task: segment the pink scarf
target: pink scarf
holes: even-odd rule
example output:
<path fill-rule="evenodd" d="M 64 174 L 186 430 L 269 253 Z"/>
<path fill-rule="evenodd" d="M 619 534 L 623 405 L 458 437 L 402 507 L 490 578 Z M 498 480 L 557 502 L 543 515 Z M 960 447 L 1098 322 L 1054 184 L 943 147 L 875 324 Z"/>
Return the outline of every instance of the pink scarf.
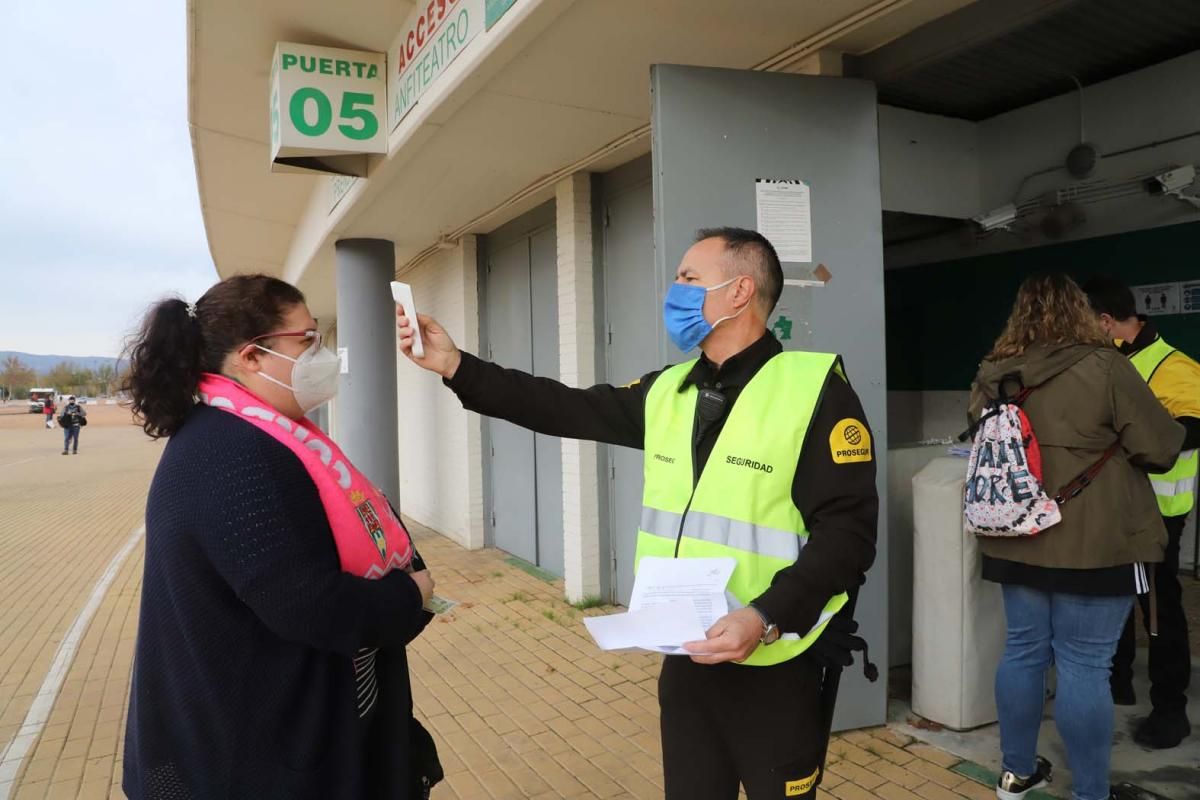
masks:
<path fill-rule="evenodd" d="M 333 533 L 343 572 L 374 580 L 397 568 L 404 569 L 412 562 L 413 550 L 410 535 L 393 512 L 384 494 L 354 467 L 333 441 L 307 419 L 294 420 L 279 412 L 240 384 L 224 376 L 207 373 L 200 378 L 199 391 L 201 401 L 214 408 L 219 408 L 253 425 L 290 449 L 302 462 L 317 488 Z"/>

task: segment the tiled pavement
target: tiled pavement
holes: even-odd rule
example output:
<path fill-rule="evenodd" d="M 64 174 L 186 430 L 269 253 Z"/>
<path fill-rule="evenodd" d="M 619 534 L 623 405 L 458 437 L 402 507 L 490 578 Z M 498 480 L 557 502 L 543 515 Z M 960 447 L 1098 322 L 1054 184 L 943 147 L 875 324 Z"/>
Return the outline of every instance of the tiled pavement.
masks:
<path fill-rule="evenodd" d="M 601 654 L 592 646 L 581 623 L 583 613 L 562 601 L 561 585 L 529 571 L 496 550 L 468 552 L 431 532 L 416 528 L 418 545 L 438 580 L 438 593 L 462 604 L 434 622 L 410 650 L 416 707 L 436 738 L 448 779 L 433 791 L 435 800 L 506 798 L 657 798 L 663 796 L 655 690 L 658 657 Z M 140 524 L 146 488 L 161 448 L 121 421 L 118 409 L 97 409 L 78 457 L 60 457 L 51 439 L 61 435 L 36 428 L 34 417 L 4 416 L 0 407 L 0 799 L 119 798 L 121 750 L 141 577 L 141 547 L 135 547 L 112 579 L 64 672 L 62 687 L 37 732 L 13 777 L 14 760 L 3 761 L 4 750 L 20 735 L 59 647 L 109 562 Z M 850 800 L 942 800 L 995 797 L 969 764 L 882 727 L 835 738 L 821 796 Z"/>
<path fill-rule="evenodd" d="M 434 791 L 435 800 L 490 798 L 662 798 L 656 690 L 659 657 L 599 654 L 580 622 L 583 613 L 562 601 L 560 585 L 525 572 L 494 550 L 467 552 L 443 538 L 421 530 L 417 544 L 438 581 L 438 593 L 464 604 L 433 624 L 410 650 L 417 710 L 436 735 L 449 784 Z M 990 779 L 960 759 L 883 727 L 841 735 L 833 741 L 822 796 L 847 800 L 947 800 L 951 798 L 995 798 L 994 789 L 978 781 Z"/>
<path fill-rule="evenodd" d="M 131 554 L 100 601 L 71 661 L 63 663 L 62 689 L 42 720 L 34 704 L 60 646 L 111 560 L 141 524 L 146 489 L 162 445 L 153 444 L 118 416 L 118 409 L 98 408 L 89 415 L 95 420 L 81 432 L 80 455 L 61 456 L 62 430 L 45 430 L 35 415 L 0 416 L 0 799 L 9 791 L 14 797 L 105 798 L 116 779 L 140 583 L 140 548 Z M 31 734 L 21 728 L 28 721 L 40 723 L 13 785 L 12 758 Z"/>

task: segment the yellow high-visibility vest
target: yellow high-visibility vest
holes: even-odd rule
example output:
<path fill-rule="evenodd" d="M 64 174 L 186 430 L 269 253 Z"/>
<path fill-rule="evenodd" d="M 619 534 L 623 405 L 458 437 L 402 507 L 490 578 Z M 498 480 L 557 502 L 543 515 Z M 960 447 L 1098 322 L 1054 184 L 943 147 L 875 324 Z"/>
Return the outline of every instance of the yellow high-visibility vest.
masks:
<path fill-rule="evenodd" d="M 1200 451 L 1190 450 L 1181 453 L 1171 470 L 1161 474 L 1151 474 L 1150 478 L 1162 515 L 1166 517 L 1176 517 L 1188 514 L 1193 509 L 1197 477 L 1200 467 Z M 1159 366 L 1177 350 L 1158 337 L 1153 343 L 1131 356 L 1130 361 L 1148 384 Z"/>
<path fill-rule="evenodd" d="M 809 536 L 805 523 L 791 496 L 800 452 L 828 376 L 840 364 L 837 355 L 785 352 L 770 359 L 743 389 L 732 408 L 697 482 L 693 472 L 693 426 L 699 392 L 694 385 L 680 391 L 694 361 L 666 369 L 654 382 L 646 398 L 643 508 L 634 567 L 644 557 L 734 557 L 737 565 L 727 588 L 744 606 L 767 590 L 776 572 L 795 563 Z M 742 663 L 757 666 L 773 665 L 797 657 L 820 636 L 832 616 L 848 602 L 844 592 L 828 600 L 816 625 L 805 634 L 787 633 L 771 645 L 761 645 Z"/>

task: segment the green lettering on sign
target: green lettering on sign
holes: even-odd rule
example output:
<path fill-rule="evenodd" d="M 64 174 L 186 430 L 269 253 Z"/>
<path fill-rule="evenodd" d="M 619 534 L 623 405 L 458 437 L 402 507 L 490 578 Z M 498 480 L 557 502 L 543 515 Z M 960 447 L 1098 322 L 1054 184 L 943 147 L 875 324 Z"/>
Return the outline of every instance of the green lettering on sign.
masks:
<path fill-rule="evenodd" d="M 332 103 L 327 95 L 317 88 L 307 87 L 295 91 L 289 102 L 289 115 L 294 128 L 303 135 L 313 137 L 323 136 L 332 125 L 333 115 Z M 345 92 L 342 96 L 339 119 L 346 121 L 338 125 L 338 130 L 348 138 L 358 141 L 369 140 L 377 134 L 379 129 L 378 117 L 367 108 L 375 105 L 375 96 L 369 93 Z M 309 122 L 309 109 L 315 105 L 316 121 Z"/>
<path fill-rule="evenodd" d="M 356 120 L 362 123 L 360 127 L 341 123 L 338 128 L 347 137 L 356 140 L 368 140 L 375 136 L 379 127 L 377 117 L 368 110 L 355 106 L 374 106 L 374 96 L 367 93 L 347 92 L 343 94 L 340 118 L 346 120 Z"/>
<path fill-rule="evenodd" d="M 497 21 L 515 4 L 516 0 L 486 0 L 485 7 L 485 29 L 490 30 Z"/>
<path fill-rule="evenodd" d="M 793 321 L 785 316 L 780 316 L 776 321 L 772 329 L 775 333 L 778 339 L 782 341 L 786 341 L 792 339 L 792 333 Z"/>
<path fill-rule="evenodd" d="M 328 97 L 318 89 L 308 87 L 297 90 L 293 95 L 289 103 L 289 114 L 293 125 L 297 131 L 306 136 L 318 137 L 324 134 L 329 128 L 332 122 L 332 107 Z M 306 113 L 309 100 L 315 103 L 317 114 L 315 123 L 309 124 Z"/>
<path fill-rule="evenodd" d="M 281 134 L 280 127 L 280 117 L 278 105 L 279 100 L 278 89 L 273 89 L 270 104 L 271 111 L 270 114 L 270 124 L 272 145 L 276 144 L 280 139 Z"/>
<path fill-rule="evenodd" d="M 404 117 L 421 96 L 440 76 L 466 45 L 481 29 L 478 11 L 472 14 L 471 6 L 465 6 L 452 18 L 447 19 L 437 36 L 415 61 L 410 62 L 395 85 L 393 92 L 394 124 Z"/>

